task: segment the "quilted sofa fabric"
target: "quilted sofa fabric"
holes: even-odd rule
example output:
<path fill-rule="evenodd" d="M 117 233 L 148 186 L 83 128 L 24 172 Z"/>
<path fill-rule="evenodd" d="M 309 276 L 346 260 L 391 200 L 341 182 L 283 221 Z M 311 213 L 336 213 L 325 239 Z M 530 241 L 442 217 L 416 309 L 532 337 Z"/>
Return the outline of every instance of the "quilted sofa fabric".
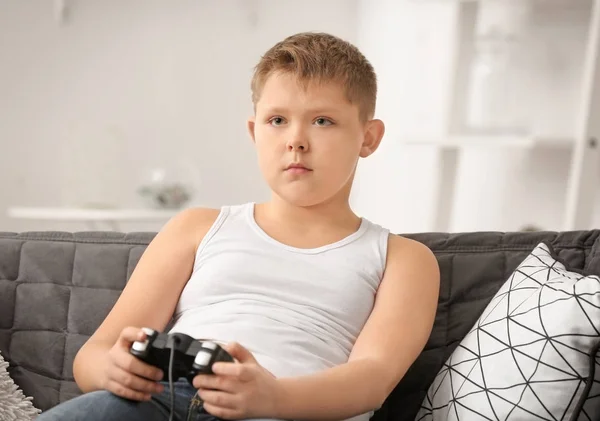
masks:
<path fill-rule="evenodd" d="M 37 407 L 46 409 L 80 393 L 73 379 L 72 362 L 77 351 L 98 326 L 115 302 L 148 242 L 153 238 L 153 234 L 140 234 L 124 235 L 105 233 L 72 234 L 64 233 L 28 233 L 18 235 L 0 234 L 0 351 L 11 364 L 10 374 L 27 395 L 32 396 Z"/>
<path fill-rule="evenodd" d="M 0 351 L 11 364 L 10 373 L 26 395 L 33 396 L 36 407 L 46 409 L 80 393 L 72 378 L 72 362 L 76 352 L 102 321 L 118 297 L 148 243 L 153 239 L 155 233 L 134 233 L 126 234 L 102 232 L 93 233 L 32 232 L 28 233 L 0 233 Z M 413 420 L 430 384 L 445 361 L 476 320 L 507 277 L 539 242 L 548 241 L 560 257 L 573 267 L 600 274 L 600 230 L 589 231 L 560 233 L 514 233 L 416 234 L 406 235 L 429 246 L 438 257 L 442 278 L 439 305 L 433 332 L 424 351 L 375 417 L 376 420 Z"/>

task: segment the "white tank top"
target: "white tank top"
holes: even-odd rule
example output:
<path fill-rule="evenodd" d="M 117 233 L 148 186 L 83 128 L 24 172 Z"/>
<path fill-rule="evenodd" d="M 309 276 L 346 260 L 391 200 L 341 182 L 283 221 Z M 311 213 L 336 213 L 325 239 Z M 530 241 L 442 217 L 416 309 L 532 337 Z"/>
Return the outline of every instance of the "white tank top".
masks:
<path fill-rule="evenodd" d="M 198 339 L 209 339 L 222 343 L 236 341 L 251 351 L 259 363 L 277 377 L 305 375 L 345 363 L 359 334 L 372 310 L 376 293 L 385 269 L 388 237 L 389 231 L 363 218 L 358 230 L 342 240 L 322 247 L 307 249 L 291 247 L 272 238 L 258 226 L 254 218 L 254 203 L 235 206 L 225 206 L 198 247 L 192 274 L 181 294 L 176 310 L 174 324 L 170 332 L 181 332 Z"/>

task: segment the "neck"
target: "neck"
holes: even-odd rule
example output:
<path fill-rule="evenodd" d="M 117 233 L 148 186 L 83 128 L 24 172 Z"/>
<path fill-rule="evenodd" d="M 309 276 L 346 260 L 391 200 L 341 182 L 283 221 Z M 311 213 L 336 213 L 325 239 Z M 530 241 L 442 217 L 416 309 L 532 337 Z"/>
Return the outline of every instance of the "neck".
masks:
<path fill-rule="evenodd" d="M 270 220 L 287 221 L 294 221 L 294 225 L 301 226 L 306 225 L 314 227 L 321 225 L 355 225 L 360 223 L 360 219 L 352 210 L 347 199 L 341 198 L 333 198 L 329 201 L 310 206 L 298 206 L 291 204 L 275 194 L 273 194 L 271 200 L 263 204 L 264 209 L 264 213 L 268 215 Z"/>

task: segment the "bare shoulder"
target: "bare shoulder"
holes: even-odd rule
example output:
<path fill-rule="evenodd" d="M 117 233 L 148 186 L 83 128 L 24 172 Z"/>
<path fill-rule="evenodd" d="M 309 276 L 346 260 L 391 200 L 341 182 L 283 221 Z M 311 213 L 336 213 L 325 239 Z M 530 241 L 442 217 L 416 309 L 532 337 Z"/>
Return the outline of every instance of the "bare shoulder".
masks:
<path fill-rule="evenodd" d="M 191 222 L 204 223 L 213 222 L 220 213 L 219 209 L 212 208 L 196 207 L 191 207 L 193 208 L 188 208 L 181 211 L 174 217 Z"/>
<path fill-rule="evenodd" d="M 185 209 L 177 213 L 168 223 L 179 226 L 184 226 L 188 228 L 201 230 L 207 226 L 205 225 L 212 225 L 219 215 L 219 209 L 195 207 Z"/>
<path fill-rule="evenodd" d="M 405 272 L 422 271 L 427 279 L 434 283 L 439 283 L 439 267 L 438 262 L 432 250 L 421 242 L 398 235 L 390 234 L 388 241 L 388 247 L 386 265 L 386 273 L 390 271 L 400 271 Z"/>
<path fill-rule="evenodd" d="M 185 209 L 176 214 L 172 219 L 168 221 L 161 231 L 164 232 L 171 232 L 185 237 L 197 247 L 207 233 L 215 222 L 219 215 L 220 209 L 197 207 Z"/>
<path fill-rule="evenodd" d="M 419 315 L 420 323 L 423 330 L 419 333 L 423 334 L 431 328 L 436 311 L 440 289 L 440 272 L 437 259 L 432 250 L 422 243 L 412 239 L 396 235 L 390 235 L 388 241 L 388 249 L 386 266 L 383 278 L 378 289 L 378 300 L 384 308 L 391 308 L 398 304 L 404 310 L 389 310 L 401 314 L 408 309 L 411 315 Z"/>

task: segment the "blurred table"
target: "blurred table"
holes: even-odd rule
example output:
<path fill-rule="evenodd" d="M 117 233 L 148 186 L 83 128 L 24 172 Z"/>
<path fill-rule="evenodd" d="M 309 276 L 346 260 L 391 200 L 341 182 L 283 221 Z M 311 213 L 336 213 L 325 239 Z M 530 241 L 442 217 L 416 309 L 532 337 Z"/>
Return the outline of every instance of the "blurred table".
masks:
<path fill-rule="evenodd" d="M 7 210 L 7 215 L 12 218 L 19 219 L 39 220 L 69 222 L 80 222 L 85 223 L 90 230 L 106 230 L 121 231 L 119 223 L 124 222 L 166 222 L 181 210 L 137 209 L 105 209 L 83 208 L 62 208 L 40 207 L 12 207 Z"/>

